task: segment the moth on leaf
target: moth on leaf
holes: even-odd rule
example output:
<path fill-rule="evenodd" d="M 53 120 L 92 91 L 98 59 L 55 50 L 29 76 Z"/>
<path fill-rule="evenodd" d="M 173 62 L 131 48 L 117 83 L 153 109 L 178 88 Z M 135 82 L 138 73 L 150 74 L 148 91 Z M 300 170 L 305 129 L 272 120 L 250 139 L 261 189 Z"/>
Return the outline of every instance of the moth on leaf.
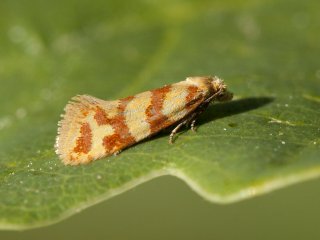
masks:
<path fill-rule="evenodd" d="M 170 126 L 175 126 L 170 135 L 169 142 L 172 143 L 174 136 L 181 127 L 185 125 L 190 126 L 194 131 L 196 118 L 207 108 L 210 102 L 231 100 L 233 96 L 227 89 L 227 87 L 222 80 L 217 77 L 188 77 L 186 80 L 117 100 L 109 101 L 102 100 L 89 95 L 80 95 L 73 97 L 71 101 L 65 106 L 65 113 L 59 123 L 58 133 L 55 146 L 56 152 L 66 165 L 72 165 L 85 164 L 97 159 L 118 153 L 122 150 Z"/>

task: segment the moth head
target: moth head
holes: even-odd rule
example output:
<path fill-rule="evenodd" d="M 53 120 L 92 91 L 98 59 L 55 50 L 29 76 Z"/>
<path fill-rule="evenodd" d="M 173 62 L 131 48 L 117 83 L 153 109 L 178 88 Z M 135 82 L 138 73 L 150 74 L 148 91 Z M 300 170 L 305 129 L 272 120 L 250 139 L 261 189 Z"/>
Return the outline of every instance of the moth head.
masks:
<path fill-rule="evenodd" d="M 227 101 L 232 99 L 233 95 L 232 93 L 227 90 L 227 85 L 219 78 L 215 76 L 214 77 L 210 76 L 201 76 L 203 77 L 197 76 L 199 77 L 189 77 L 185 80 L 195 85 L 201 89 L 208 90 L 209 97 L 210 96 L 214 94 L 215 94 L 214 100 L 221 101 Z"/>
<path fill-rule="evenodd" d="M 212 82 L 211 80 L 212 87 L 214 91 L 217 95 L 215 98 L 217 101 L 228 101 L 232 99 L 233 97 L 233 93 L 229 92 L 227 89 L 227 85 L 219 78 L 215 76 L 216 77 L 212 77 Z"/>

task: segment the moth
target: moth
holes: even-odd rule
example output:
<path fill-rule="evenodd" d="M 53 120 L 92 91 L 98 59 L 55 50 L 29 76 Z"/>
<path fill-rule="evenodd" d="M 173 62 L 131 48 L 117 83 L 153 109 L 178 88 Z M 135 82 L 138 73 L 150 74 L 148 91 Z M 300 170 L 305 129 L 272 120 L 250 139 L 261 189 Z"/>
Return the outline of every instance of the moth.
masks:
<path fill-rule="evenodd" d="M 64 164 L 69 165 L 85 164 L 97 159 L 111 155 L 115 155 L 124 149 L 171 126 L 174 126 L 169 138 L 169 143 L 172 143 L 174 136 L 183 125 L 190 126 L 193 131 L 195 130 L 195 123 L 197 118 L 208 106 L 212 101 L 226 101 L 232 99 L 233 94 L 227 90 L 227 87 L 220 78 L 208 76 L 210 77 L 189 77 L 182 81 L 159 88 L 116 100 L 110 101 L 103 100 L 87 95 L 79 95 L 72 98 L 65 108 L 65 112 L 62 116 L 62 120 L 58 124 L 58 135 L 56 139 L 55 148 L 56 152 L 62 160 Z"/>

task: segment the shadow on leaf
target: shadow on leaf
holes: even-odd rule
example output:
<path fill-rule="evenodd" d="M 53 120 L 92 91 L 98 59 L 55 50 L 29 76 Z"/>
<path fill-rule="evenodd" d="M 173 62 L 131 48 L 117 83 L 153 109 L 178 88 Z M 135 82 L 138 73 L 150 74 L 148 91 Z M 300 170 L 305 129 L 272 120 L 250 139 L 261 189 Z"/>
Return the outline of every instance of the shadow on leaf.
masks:
<path fill-rule="evenodd" d="M 219 103 L 211 106 L 205 111 L 199 122 L 199 125 L 209 122 L 210 122 L 216 119 L 227 117 L 233 115 L 242 113 L 250 111 L 264 106 L 274 101 L 274 98 L 268 97 L 249 97 L 251 98 L 246 98 L 232 101 L 223 103 Z"/>

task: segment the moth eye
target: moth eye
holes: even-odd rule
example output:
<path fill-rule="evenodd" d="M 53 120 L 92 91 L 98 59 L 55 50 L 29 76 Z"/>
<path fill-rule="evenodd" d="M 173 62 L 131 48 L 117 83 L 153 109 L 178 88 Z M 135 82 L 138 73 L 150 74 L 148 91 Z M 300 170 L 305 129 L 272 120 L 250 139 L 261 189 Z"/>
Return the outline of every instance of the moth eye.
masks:
<path fill-rule="evenodd" d="M 219 101 L 228 101 L 232 99 L 233 97 L 233 93 L 229 92 L 224 92 L 220 94 L 217 99 Z"/>

